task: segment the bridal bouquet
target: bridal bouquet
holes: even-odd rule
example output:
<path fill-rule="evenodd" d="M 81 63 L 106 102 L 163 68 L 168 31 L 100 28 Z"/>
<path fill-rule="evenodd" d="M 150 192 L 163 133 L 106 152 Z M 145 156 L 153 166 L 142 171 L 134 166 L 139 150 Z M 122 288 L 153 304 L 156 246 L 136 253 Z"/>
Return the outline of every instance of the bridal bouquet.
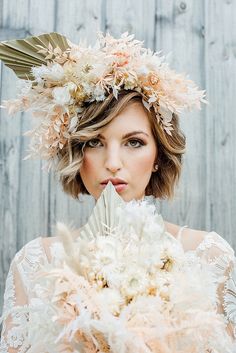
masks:
<path fill-rule="evenodd" d="M 70 353 L 104 353 L 108 352 L 119 353 L 221 353 L 232 352 L 231 341 L 225 329 L 226 325 L 223 314 L 217 313 L 217 288 L 219 280 L 210 265 L 193 254 L 185 253 L 179 241 L 166 231 L 162 217 L 156 211 L 155 206 L 146 200 L 125 202 L 116 192 L 114 186 L 109 183 L 98 200 L 89 221 L 78 233 L 61 223 L 57 224 L 58 234 L 62 242 L 60 256 L 54 257 L 51 263 L 42 267 L 35 281 L 34 289 L 35 295 L 29 306 L 29 324 L 28 337 L 31 347 L 27 353 L 53 353 L 57 352 Z"/>

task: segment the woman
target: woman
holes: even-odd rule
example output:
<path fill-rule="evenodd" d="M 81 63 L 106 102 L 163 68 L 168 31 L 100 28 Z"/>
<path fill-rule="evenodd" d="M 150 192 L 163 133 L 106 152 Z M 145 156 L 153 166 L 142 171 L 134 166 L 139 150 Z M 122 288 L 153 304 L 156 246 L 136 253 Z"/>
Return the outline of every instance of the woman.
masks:
<path fill-rule="evenodd" d="M 42 156 L 53 156 L 57 163 L 56 169 L 65 192 L 74 198 L 78 198 L 80 194 L 91 194 L 97 201 L 109 180 L 124 201 L 141 200 L 150 195 L 156 198 L 172 198 L 174 194 L 174 188 L 179 179 L 182 165 L 182 156 L 185 151 L 185 137 L 180 129 L 177 111 L 171 110 L 171 119 L 166 106 L 160 104 L 148 106 L 152 101 L 144 101 L 144 92 L 131 87 L 125 86 L 120 77 L 118 92 L 108 92 L 103 96 L 100 91 L 100 99 L 87 101 L 83 107 L 82 111 L 76 111 L 79 117 L 66 143 L 65 135 L 60 135 L 57 140 L 51 124 L 48 135 L 51 140 L 51 150 L 45 147 L 45 140 L 40 151 Z M 220 269 L 222 275 L 226 275 L 225 282 L 220 285 L 218 294 L 220 299 L 218 311 L 224 314 L 227 321 L 227 332 L 233 340 L 236 336 L 235 332 L 236 322 L 234 311 L 235 307 L 226 288 L 230 289 L 232 295 L 234 287 L 227 286 L 233 274 L 234 251 L 222 237 L 213 231 L 209 232 L 191 229 L 167 222 L 165 222 L 166 230 L 183 244 L 184 251 L 196 251 L 200 257 L 204 257 L 215 263 Z M 39 237 L 26 244 L 16 255 L 12 261 L 6 283 L 3 313 L 7 313 L 9 309 L 17 305 L 25 306 L 33 296 L 30 279 L 34 277 L 42 263 L 50 263 L 55 253 L 59 241 L 57 237 Z M 27 339 L 27 333 L 24 329 L 24 321 L 28 318 L 23 312 L 21 316 L 9 315 L 4 319 L 0 352 L 26 352 L 28 348 Z M 78 102 L 80 98 L 78 90 L 71 84 L 67 82 L 66 91 L 60 92 L 54 90 L 47 103 L 55 117 L 57 113 L 66 118 L 72 110 L 61 111 L 62 104 L 60 99 L 64 99 L 64 104 L 71 105 L 71 101 L 65 98 L 65 94 L 70 92 L 72 97 Z M 120 62 L 116 66 L 119 70 L 125 66 L 124 60 L 129 60 L 129 56 L 122 52 L 124 45 L 132 42 L 132 37 L 127 40 L 127 36 L 117 44 L 119 48 L 116 52 Z M 147 80 L 149 74 L 145 73 L 146 97 L 151 92 L 147 90 L 148 83 L 152 89 L 152 93 L 157 92 L 161 81 L 155 81 L 154 75 Z M 36 67 L 34 76 L 36 84 L 42 84 L 42 80 L 53 80 L 45 66 L 41 71 L 42 78 Z M 28 98 L 24 90 L 24 102 L 27 107 L 34 104 L 34 99 Z M 114 41 L 108 36 L 106 45 L 110 44 L 114 53 Z M 48 83 L 47 88 L 57 87 L 59 79 L 53 77 L 54 87 Z M 56 146 L 59 139 L 62 144 L 60 148 L 52 148 L 53 137 Z M 59 125 L 59 131 L 63 132 L 67 125 L 64 119 L 64 124 Z M 53 95 L 54 102 L 53 106 L 48 103 Z M 203 101 L 203 95 L 198 95 L 198 101 Z M 224 258 L 225 266 L 219 261 Z M 37 100 L 38 108 L 41 102 Z"/>
<path fill-rule="evenodd" d="M 177 115 L 172 121 L 174 128 L 172 135 L 168 140 L 156 122 L 153 113 L 149 113 L 142 105 L 142 96 L 137 92 L 121 91 L 118 100 L 111 94 L 105 101 L 99 104 L 92 104 L 84 115 L 84 123 L 72 138 L 73 152 L 71 157 L 78 153 L 77 159 L 73 166 L 67 167 L 70 156 L 69 151 L 63 152 L 58 166 L 64 191 L 75 198 L 81 193 L 90 194 L 97 200 L 103 189 L 102 181 L 111 178 L 111 180 L 120 178 L 126 186 L 115 187 L 126 202 L 135 199 L 141 199 L 146 195 L 152 195 L 158 198 L 173 198 L 174 187 L 180 176 L 182 161 L 182 155 L 185 150 L 185 138 L 179 127 Z M 192 241 L 200 241 L 207 232 L 190 229 L 182 230 L 182 237 L 186 233 L 192 232 Z M 181 227 L 165 221 L 168 231 L 176 237 Z M 77 141 L 86 140 L 83 151 Z M 97 137 L 101 129 L 101 138 Z M 128 137 L 124 138 L 128 133 Z"/>

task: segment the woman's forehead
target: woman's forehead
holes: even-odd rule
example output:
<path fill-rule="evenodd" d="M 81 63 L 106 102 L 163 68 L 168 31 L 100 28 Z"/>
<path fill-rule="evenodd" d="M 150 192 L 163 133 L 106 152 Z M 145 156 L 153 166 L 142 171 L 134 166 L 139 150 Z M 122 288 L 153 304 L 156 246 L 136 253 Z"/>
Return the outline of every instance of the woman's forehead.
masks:
<path fill-rule="evenodd" d="M 105 126 L 101 129 L 101 134 L 115 130 L 126 132 L 131 130 L 134 131 L 142 131 L 147 133 L 151 131 L 151 128 L 149 118 L 147 113 L 141 103 L 139 103 L 135 102 L 135 103 L 130 104 L 126 107 L 118 114 Z"/>

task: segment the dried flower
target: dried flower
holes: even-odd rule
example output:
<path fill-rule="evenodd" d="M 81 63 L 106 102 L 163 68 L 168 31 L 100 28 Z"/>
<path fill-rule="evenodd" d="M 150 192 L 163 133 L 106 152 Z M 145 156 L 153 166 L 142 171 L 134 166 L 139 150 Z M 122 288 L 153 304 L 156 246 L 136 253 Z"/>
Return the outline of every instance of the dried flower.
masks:
<path fill-rule="evenodd" d="M 115 39 L 109 34 L 104 35 L 99 32 L 94 46 L 75 45 L 68 40 L 69 48 L 63 52 L 59 47 L 53 48 L 50 42 L 47 50 L 39 45 L 39 52 L 46 55 L 47 65 L 32 67 L 31 71 L 34 78 L 32 82 L 24 80 L 17 100 L 3 102 L 3 106 L 7 108 L 9 115 L 19 111 L 32 111 L 34 116 L 41 123 L 36 129 L 31 131 L 32 140 L 30 144 L 30 154 L 25 159 L 39 156 L 43 159 L 49 160 L 49 170 L 58 151 L 66 145 L 75 128 L 79 128 L 75 115 L 82 112 L 85 107 L 85 103 L 90 103 L 96 101 L 103 101 L 110 92 L 117 98 L 120 90 L 135 90 L 141 93 L 144 105 L 148 110 L 153 107 L 156 114 L 157 121 L 163 128 L 166 133 L 170 135 L 173 128 L 171 122 L 174 113 L 179 114 L 185 109 L 200 108 L 200 102 L 207 103 L 205 99 L 205 91 L 199 90 L 195 83 L 186 77 L 171 70 L 165 61 L 165 57 L 159 53 L 154 53 L 149 49 L 143 48 L 142 42 L 134 39 L 134 35 L 130 35 L 126 32 L 122 34 L 121 38 Z M 63 108 L 60 114 L 55 114 L 58 104 Z M 62 123 L 66 116 L 67 123 Z"/>

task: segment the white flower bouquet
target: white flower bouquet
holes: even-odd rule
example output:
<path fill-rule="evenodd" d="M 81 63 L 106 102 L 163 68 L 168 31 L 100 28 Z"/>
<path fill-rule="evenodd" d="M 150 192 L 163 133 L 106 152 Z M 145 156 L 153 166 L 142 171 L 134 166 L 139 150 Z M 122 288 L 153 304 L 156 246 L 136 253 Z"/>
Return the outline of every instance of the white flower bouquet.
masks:
<path fill-rule="evenodd" d="M 34 292 L 35 296 L 29 306 L 29 322 L 28 337 L 31 347 L 27 353 L 53 353 L 57 352 L 90 353 L 94 352 L 133 353 L 223 353 L 232 352 L 232 343 L 225 329 L 226 323 L 223 315 L 217 312 L 217 287 L 219 280 L 210 265 L 193 254 L 185 253 L 180 242 L 165 230 L 164 222 L 153 204 L 149 204 L 147 200 L 124 202 L 110 182 L 98 200 L 88 223 L 77 233 L 61 223 L 57 224 L 58 234 L 63 244 L 61 256 L 53 259 L 51 263 L 43 267 L 35 280 Z"/>

